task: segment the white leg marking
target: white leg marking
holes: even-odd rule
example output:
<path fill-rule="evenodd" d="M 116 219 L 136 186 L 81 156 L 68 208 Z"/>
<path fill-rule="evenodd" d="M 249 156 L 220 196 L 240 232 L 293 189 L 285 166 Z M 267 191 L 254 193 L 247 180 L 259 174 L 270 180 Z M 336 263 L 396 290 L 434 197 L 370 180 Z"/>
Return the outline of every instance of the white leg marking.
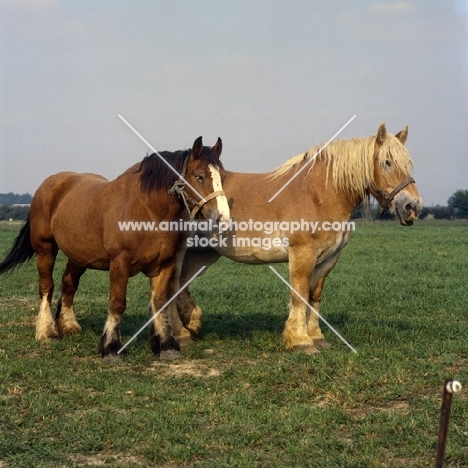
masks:
<path fill-rule="evenodd" d="M 47 294 L 45 293 L 42 298 L 40 307 L 36 323 L 36 332 L 35 337 L 37 341 L 48 341 L 59 336 L 54 318 L 47 298 Z"/>
<path fill-rule="evenodd" d="M 106 345 L 112 341 L 112 339 L 116 337 L 118 333 L 118 329 L 120 322 L 120 318 L 117 318 L 111 315 L 109 315 L 103 329 L 103 335 L 105 332 L 106 336 Z"/>
<path fill-rule="evenodd" d="M 58 328 L 60 332 L 60 335 L 70 335 L 82 332 L 81 326 L 77 322 L 73 307 L 67 307 L 62 305 L 61 311 L 58 320 Z"/>

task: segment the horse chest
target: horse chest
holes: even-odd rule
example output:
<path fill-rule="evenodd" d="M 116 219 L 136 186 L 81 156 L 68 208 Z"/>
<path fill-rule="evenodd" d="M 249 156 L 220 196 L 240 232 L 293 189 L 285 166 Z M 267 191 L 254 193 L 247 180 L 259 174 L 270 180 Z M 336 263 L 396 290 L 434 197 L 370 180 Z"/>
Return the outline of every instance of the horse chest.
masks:
<path fill-rule="evenodd" d="M 337 232 L 322 246 L 317 254 L 317 264 L 325 262 L 328 258 L 333 257 L 341 251 L 347 244 L 349 240 L 350 236 L 350 232 L 349 231 L 345 232 Z"/>

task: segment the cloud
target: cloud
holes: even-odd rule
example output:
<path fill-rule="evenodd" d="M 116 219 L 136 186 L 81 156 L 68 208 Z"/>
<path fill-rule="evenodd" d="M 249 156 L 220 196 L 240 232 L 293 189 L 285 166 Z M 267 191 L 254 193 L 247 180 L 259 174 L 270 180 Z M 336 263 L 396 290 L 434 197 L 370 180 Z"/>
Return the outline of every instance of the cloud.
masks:
<path fill-rule="evenodd" d="M 393 3 L 373 3 L 369 5 L 369 9 L 376 11 L 394 13 L 408 13 L 412 11 L 415 6 L 409 2 L 401 1 Z"/>

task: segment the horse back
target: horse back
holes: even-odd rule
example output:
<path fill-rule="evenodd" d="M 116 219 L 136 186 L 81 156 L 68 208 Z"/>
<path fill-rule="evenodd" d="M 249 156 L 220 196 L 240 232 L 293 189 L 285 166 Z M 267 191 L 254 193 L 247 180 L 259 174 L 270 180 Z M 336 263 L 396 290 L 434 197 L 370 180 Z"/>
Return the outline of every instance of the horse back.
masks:
<path fill-rule="evenodd" d="M 68 205 L 71 200 L 73 205 L 83 205 L 88 199 L 91 200 L 98 195 L 108 182 L 104 177 L 94 174 L 82 174 L 71 172 L 60 172 L 45 179 L 34 195 L 31 204 L 31 218 L 36 218 L 40 216 L 47 220 L 50 224 L 54 216 L 61 208 L 64 204 Z"/>

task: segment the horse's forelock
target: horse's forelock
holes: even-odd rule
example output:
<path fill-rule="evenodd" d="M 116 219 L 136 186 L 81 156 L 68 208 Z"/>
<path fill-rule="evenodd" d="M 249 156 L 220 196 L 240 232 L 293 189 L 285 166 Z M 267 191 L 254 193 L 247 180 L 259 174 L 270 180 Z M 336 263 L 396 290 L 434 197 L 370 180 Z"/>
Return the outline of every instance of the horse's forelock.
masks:
<path fill-rule="evenodd" d="M 386 160 L 392 160 L 396 168 L 404 174 L 409 175 L 413 168 L 413 163 L 405 146 L 401 143 L 399 139 L 392 135 L 387 134 L 387 137 L 383 145 L 379 148 L 378 157 L 378 161 L 381 166 L 384 166 Z"/>
<path fill-rule="evenodd" d="M 224 168 L 223 167 L 221 161 L 211 148 L 205 146 L 199 158 L 201 160 L 216 167 Z"/>

